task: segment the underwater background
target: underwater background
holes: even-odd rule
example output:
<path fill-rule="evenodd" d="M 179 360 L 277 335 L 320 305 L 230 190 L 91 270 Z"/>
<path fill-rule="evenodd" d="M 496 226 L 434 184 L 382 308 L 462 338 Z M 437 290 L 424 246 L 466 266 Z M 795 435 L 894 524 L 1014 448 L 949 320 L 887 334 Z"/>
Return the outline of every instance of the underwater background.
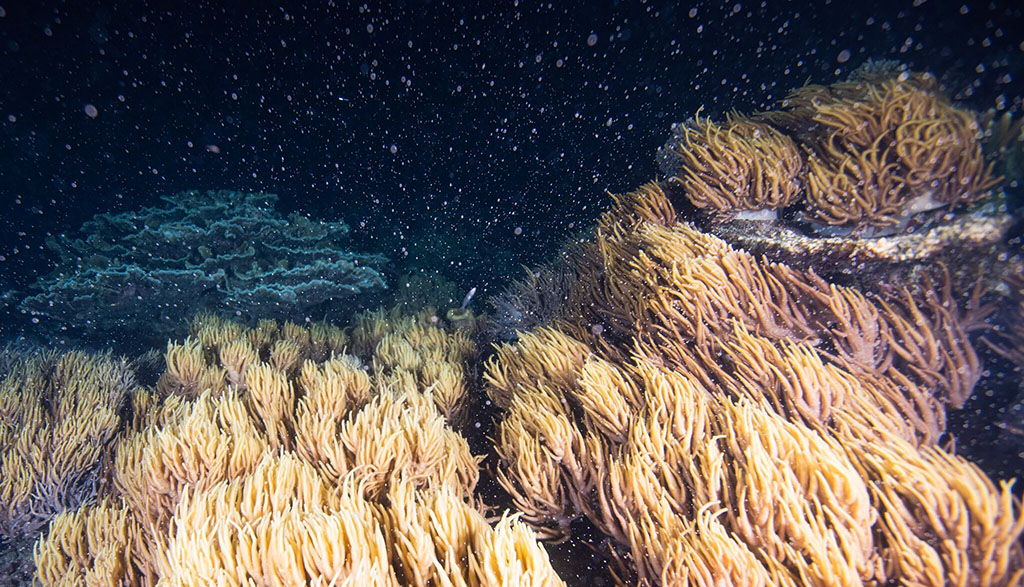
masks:
<path fill-rule="evenodd" d="M 303 479 L 289 506 L 209 518 L 227 520 L 212 533 L 260 522 L 304 527 L 307 537 L 340 535 L 316 525 L 344 510 L 348 526 L 377 529 L 351 541 L 348 553 L 383 553 L 328 572 L 250 576 L 257 584 L 346 577 L 352 584 L 699 584 L 728 576 L 735 584 L 928 583 L 961 571 L 974 584 L 1021 584 L 1021 486 L 998 486 L 1024 464 L 1024 10 L 1014 2 L 481 3 L 0 2 L 0 584 L 240 584 L 194 557 L 208 528 L 188 526 L 229 493 L 259 492 L 259 478 Z M 790 423 L 801 440 L 760 462 L 794 471 L 792 479 L 764 483 L 807 490 L 803 513 L 764 512 L 751 523 L 757 466 L 744 450 Z M 823 475 L 865 481 L 862 488 L 817 495 L 801 469 L 846 451 Z M 658 414 L 726 413 L 691 438 Z M 835 202 L 874 190 L 896 200 L 850 210 Z M 441 537 L 438 511 L 457 517 L 466 529 Z M 371 455 L 363 447 L 408 437 L 409 446 Z M 328 517 L 279 520 L 280 512 L 308 508 Z M 929 512 L 952 512 L 942 529 L 925 528 Z M 678 455 L 652 439 L 659 429 L 680 444 Z M 897 457 L 871 447 L 907 442 Z M 884 521 L 891 512 L 911 512 L 905 525 Z M 949 496 L 993 495 L 980 506 Z M 716 495 L 715 474 L 738 494 Z"/>

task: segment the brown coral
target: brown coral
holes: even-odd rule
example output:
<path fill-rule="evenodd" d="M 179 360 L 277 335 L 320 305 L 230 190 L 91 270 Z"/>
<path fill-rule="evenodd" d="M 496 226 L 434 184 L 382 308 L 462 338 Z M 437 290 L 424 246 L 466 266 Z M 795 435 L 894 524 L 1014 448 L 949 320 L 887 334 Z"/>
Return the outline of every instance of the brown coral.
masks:
<path fill-rule="evenodd" d="M 830 99 L 821 99 L 814 90 L 800 89 L 789 99 L 799 104 L 789 111 L 811 129 L 803 134 L 806 146 L 820 162 L 809 166 L 807 200 L 808 214 L 813 220 L 827 224 L 885 225 L 897 222 L 900 216 L 946 204 L 970 203 L 982 197 L 997 181 L 982 155 L 978 124 L 973 113 L 953 107 L 929 77 L 906 79 L 897 78 L 871 82 L 849 82 L 830 92 Z"/>
<path fill-rule="evenodd" d="M 718 216 L 733 217 L 738 211 L 782 208 L 801 203 L 807 219 L 817 224 L 861 229 L 897 225 L 919 212 L 978 201 L 999 181 L 982 154 L 979 123 L 974 113 L 952 106 L 933 77 L 925 74 L 871 74 L 828 86 L 807 86 L 790 93 L 779 110 L 759 113 L 750 118 L 733 115 L 720 125 L 699 117 L 674 128 L 673 137 L 661 154 L 663 168 L 694 205 Z"/>
<path fill-rule="evenodd" d="M 689 201 L 699 208 L 721 215 L 731 215 L 743 211 L 784 208 L 797 201 L 801 188 L 800 176 L 804 165 L 799 148 L 791 139 L 769 125 L 739 116 L 730 116 L 724 124 L 713 123 L 709 118 L 701 119 L 698 111 L 693 120 L 674 128 L 675 154 L 679 159 L 680 171 L 673 179 L 681 184 Z"/>
<path fill-rule="evenodd" d="M 928 291 L 885 300 L 825 282 L 812 274 L 759 260 L 666 215 L 671 208 L 656 186 L 620 197 L 600 222 L 590 250 L 580 253 L 577 280 L 559 326 L 524 334 L 519 344 L 502 346 L 485 373 L 492 399 L 504 412 L 498 426 L 499 480 L 539 535 L 556 541 L 569 537 L 573 520 L 585 517 L 619 546 L 613 551 L 642 584 L 711 584 L 727 575 L 739 584 L 844 584 L 928 581 L 938 576 L 996 586 L 1021 580 L 1023 515 L 1007 484 L 998 487 L 972 465 L 936 446 L 945 428 L 945 405 L 960 405 L 975 383 L 980 367 L 948 290 L 926 284 Z"/>

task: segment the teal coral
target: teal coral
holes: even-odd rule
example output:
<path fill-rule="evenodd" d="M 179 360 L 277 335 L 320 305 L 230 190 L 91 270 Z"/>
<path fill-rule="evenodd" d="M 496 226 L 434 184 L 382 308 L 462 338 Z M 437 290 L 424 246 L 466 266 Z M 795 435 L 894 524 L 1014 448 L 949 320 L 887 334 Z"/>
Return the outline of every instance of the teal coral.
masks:
<path fill-rule="evenodd" d="M 346 246 L 349 228 L 341 222 L 317 222 L 296 213 L 285 218 L 275 211 L 276 195 L 223 191 L 202 193 L 193 191 L 162 198 L 166 205 L 116 214 L 100 214 L 82 226 L 82 239 L 62 235 L 49 239 L 47 245 L 61 256 L 56 271 L 38 281 L 19 307 L 44 322 L 63 324 L 101 334 L 125 327 L 153 333 L 160 341 L 179 327 L 197 310 L 228 312 L 259 318 L 290 318 L 299 320 L 347 309 L 357 295 L 386 288 L 379 270 L 387 261 L 383 256 L 352 253 Z"/>

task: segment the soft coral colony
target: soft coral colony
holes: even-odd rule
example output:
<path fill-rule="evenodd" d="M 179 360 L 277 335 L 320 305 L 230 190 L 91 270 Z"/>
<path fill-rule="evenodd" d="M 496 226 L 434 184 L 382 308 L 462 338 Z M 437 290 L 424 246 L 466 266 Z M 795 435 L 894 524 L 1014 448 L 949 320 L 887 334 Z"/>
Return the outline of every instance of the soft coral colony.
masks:
<path fill-rule="evenodd" d="M 503 346 L 486 369 L 489 396 L 504 410 L 499 427 L 500 480 L 528 521 L 546 538 L 567 539 L 575 519 L 585 518 L 609 537 L 627 572 L 642 584 L 755 585 L 850 584 L 1019 584 L 1024 556 L 1020 541 L 1024 518 L 1007 482 L 998 486 L 974 465 L 940 446 L 947 406 L 961 407 L 981 373 L 963 326 L 964 318 L 939 289 L 888 302 L 778 264 L 764 262 L 678 220 L 663 191 L 654 184 L 622 197 L 600 222 L 596 238 L 578 256 L 578 278 L 558 326 L 525 333 L 517 344 Z"/>
<path fill-rule="evenodd" d="M 165 370 L 154 389 L 135 388 L 114 404 L 125 416 L 118 438 L 98 438 L 95 444 L 109 465 L 102 471 L 91 469 L 99 497 L 54 517 L 45 536 L 36 544 L 37 579 L 43 584 L 239 585 L 244 584 L 460 585 L 559 584 L 544 550 L 522 522 L 506 516 L 492 526 L 486 519 L 475 494 L 480 461 L 452 425 L 465 412 L 465 372 L 477 349 L 461 332 L 447 332 L 429 324 L 427 316 L 411 317 L 374 313 L 362 315 L 350 333 L 320 323 L 309 327 L 265 321 L 252 328 L 204 314 L 195 320 L 188 340 L 168 345 Z M 28 427 L 16 431 L 4 454 L 40 454 L 33 443 L 42 431 Z M 86 428 L 91 403 L 55 417 L 57 426 Z M 25 468 L 9 471 L 36 486 L 34 494 L 46 498 L 49 482 Z M 61 442 L 52 447 L 56 456 L 77 452 L 78 446 Z M 369 351 L 367 365 L 341 350 Z M 9 414 L 27 420 L 36 405 Z M 94 357 L 83 362 L 104 365 L 106 357 Z"/>
<path fill-rule="evenodd" d="M 686 198 L 697 208 L 722 217 L 799 207 L 805 220 L 820 226 L 840 226 L 856 230 L 905 224 L 912 215 L 942 207 L 979 201 L 998 181 L 982 152 L 980 126 L 974 113 L 952 106 L 932 75 L 905 72 L 899 74 L 863 73 L 830 86 L 810 85 L 791 92 L 780 109 L 747 116 L 733 114 L 720 124 L 699 116 L 674 128 L 674 135 L 661 154 L 663 169 L 682 187 Z"/>
<path fill-rule="evenodd" d="M 0 364 L 1 531 L 31 533 L 53 518 L 34 550 L 41 584 L 272 585 L 560 585 L 541 541 L 565 541 L 582 527 L 606 537 L 596 547 L 610 559 L 619 583 L 650 585 L 1018 585 L 1024 582 L 1024 515 L 1008 481 L 996 483 L 947 443 L 946 410 L 963 407 L 984 371 L 968 335 L 983 319 L 978 307 L 962 306 L 943 275 L 885 294 L 834 284 L 811 271 L 758 258 L 686 222 L 661 186 L 653 183 L 616 198 L 591 235 L 563 255 L 557 280 L 529 279 L 520 289 L 558 282 L 558 294 L 518 298 L 557 301 L 542 311 L 544 323 L 499 346 L 484 366 L 484 388 L 497 413 L 494 475 L 519 513 L 489 522 L 479 488 L 481 461 L 465 438 L 481 354 L 471 335 L 427 312 L 410 317 L 397 311 L 360 314 L 349 328 L 262 321 L 250 327 L 206 314 L 194 318 L 188 339 L 168 343 L 163 373 L 152 389 L 137 385 L 128 366 L 105 355 L 11 355 Z M 969 123 L 917 76 L 847 88 L 803 90 L 814 113 L 732 120 L 720 128 L 700 119 L 683 133 L 693 150 L 679 155 L 689 170 L 679 176 L 689 203 L 729 202 L 742 192 L 752 209 L 803 203 L 808 217 L 864 225 L 893 223 L 915 197 L 950 203 L 976 200 L 993 182 L 972 147 L 921 153 L 921 141 L 949 132 L 966 142 Z M 931 104 L 914 115 L 941 119 L 900 132 L 862 125 L 866 98 Z M 866 153 L 871 147 L 898 141 L 913 130 L 906 154 L 887 164 L 890 152 Z M 858 180 L 843 188 L 842 173 L 887 173 L 886 188 Z M 805 174 L 831 174 L 817 188 Z M 832 205 L 843 193 L 855 202 Z"/>

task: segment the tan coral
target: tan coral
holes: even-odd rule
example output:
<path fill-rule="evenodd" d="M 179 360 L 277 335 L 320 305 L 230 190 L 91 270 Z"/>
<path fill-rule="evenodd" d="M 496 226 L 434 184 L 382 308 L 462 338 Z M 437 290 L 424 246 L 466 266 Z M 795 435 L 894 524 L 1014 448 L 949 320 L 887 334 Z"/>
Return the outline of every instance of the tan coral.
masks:
<path fill-rule="evenodd" d="M 923 282 L 916 297 L 908 290 L 901 299 L 886 301 L 827 283 L 811 273 L 796 271 L 782 264 L 758 262 L 752 256 L 682 223 L 672 227 L 660 223 L 637 223 L 631 212 L 616 229 L 611 212 L 592 247 L 602 251 L 603 267 L 582 274 L 572 297 L 580 299 L 568 312 L 589 321 L 619 324 L 620 337 L 634 338 L 636 349 L 667 364 L 689 369 L 706 387 L 722 386 L 737 397 L 745 393 L 739 374 L 756 383 L 766 383 L 772 371 L 752 372 L 768 351 L 736 346 L 742 331 L 764 339 L 764 344 L 796 352 L 795 342 L 846 374 L 840 377 L 848 383 L 823 387 L 826 394 L 850 385 L 870 388 L 868 393 L 877 398 L 892 395 L 882 409 L 921 424 L 915 433 L 934 442 L 944 421 L 944 405 L 957 406 L 974 385 L 980 364 L 969 343 L 960 310 L 952 302 L 947 280 Z M 786 366 L 778 354 L 777 366 L 793 383 L 787 387 L 791 396 L 774 400 L 778 410 L 789 400 L 793 409 L 809 398 L 796 397 L 810 389 L 798 380 L 801 370 Z M 606 355 L 621 360 L 624 349 L 607 353 L 600 337 L 587 336 L 585 340 Z M 503 396 L 510 383 L 493 380 L 494 393 Z M 502 372 L 496 367 L 486 376 L 492 378 Z M 828 413 L 822 411 L 816 419 L 826 422 Z M 648 190 L 646 201 L 658 201 Z M 533 343 L 526 337 L 523 350 Z M 878 378 L 894 380 L 892 386 Z M 536 367 L 527 372 L 545 373 Z M 580 263 L 593 262 L 586 256 Z"/>
<path fill-rule="evenodd" d="M 689 201 L 697 207 L 719 215 L 731 216 L 740 211 L 784 208 L 797 201 L 801 190 L 801 175 L 804 165 L 803 158 L 799 149 L 792 139 L 766 124 L 739 116 L 730 116 L 723 125 L 716 124 L 707 118 L 701 120 L 699 111 L 694 119 L 675 130 L 677 145 L 674 151 L 681 169 L 678 176 L 671 179 L 681 184 Z"/>
<path fill-rule="evenodd" d="M 476 356 L 476 345 L 464 331 L 444 329 L 429 310 L 415 316 L 394 316 L 380 312 L 372 312 L 359 315 L 351 337 L 355 348 L 360 349 L 372 358 L 372 367 L 378 381 L 390 380 L 392 385 L 413 386 L 421 390 L 430 390 L 437 406 L 454 427 L 465 426 L 469 411 L 470 389 L 468 384 L 470 380 L 469 361 Z M 372 343 L 373 349 L 366 353 Z"/>
<path fill-rule="evenodd" d="M 248 369 L 260 361 L 257 352 L 245 338 L 239 338 L 222 345 L 219 349 L 219 363 L 224 370 L 228 383 L 237 387 L 244 385 L 245 380 Z"/>
<path fill-rule="evenodd" d="M 51 521 L 46 537 L 35 545 L 36 576 L 39 583 L 49 586 L 100 585 L 115 585 L 136 584 L 139 580 L 130 554 L 136 529 L 127 506 L 106 500 L 99 503 L 59 514 Z"/>
<path fill-rule="evenodd" d="M 155 542 L 166 528 L 178 502 L 188 489 L 202 489 L 251 471 L 269 448 L 269 444 L 251 421 L 244 403 L 234 392 L 215 399 L 207 392 L 189 403 L 182 405 L 159 426 L 154 425 L 121 441 L 118 446 L 114 462 L 114 481 L 118 492 L 129 506 L 143 531 L 135 551 L 141 571 L 151 577 L 155 571 L 153 558 L 156 547 Z"/>
<path fill-rule="evenodd" d="M 785 208 L 800 203 L 807 219 L 816 224 L 865 231 L 870 228 L 903 226 L 916 213 L 979 201 L 1000 181 L 981 150 L 981 127 L 975 114 L 952 105 L 932 75 L 891 71 L 862 76 L 827 86 L 809 85 L 793 91 L 778 109 L 747 117 L 733 114 L 720 125 L 698 114 L 689 122 L 673 127 L 673 136 L 660 154 L 664 170 L 692 204 L 714 216 L 731 218 L 742 211 Z"/>
<path fill-rule="evenodd" d="M 790 109 L 792 117 L 807 119 L 799 125 L 818 128 L 803 135 L 810 151 L 807 200 L 809 217 L 824 224 L 883 225 L 897 223 L 901 216 L 943 205 L 970 203 L 984 196 L 999 180 L 993 174 L 993 166 L 984 161 L 979 140 L 980 128 L 973 113 L 953 107 L 933 82 L 926 82 L 924 78 L 882 78 L 871 81 L 850 82 L 824 99 L 798 99 L 799 105 Z"/>
<path fill-rule="evenodd" d="M 343 354 L 347 344 L 347 336 L 341 328 L 324 322 L 313 323 L 310 329 L 310 358 L 319 363 L 330 359 L 335 355 Z"/>
<path fill-rule="evenodd" d="M 294 417 L 296 406 L 296 397 L 294 387 L 286 373 L 265 363 L 248 370 L 246 378 L 247 403 L 274 450 L 291 448 L 295 428 Z"/>
<path fill-rule="evenodd" d="M 567 386 L 575 380 L 577 370 L 582 367 L 586 358 L 590 353 L 586 346 L 557 330 L 544 328 L 531 333 L 523 333 L 518 345 L 502 345 L 489 363 L 484 378 L 491 385 L 487 393 L 499 407 L 508 409 L 517 393 L 517 387 L 537 383 Z"/>
<path fill-rule="evenodd" d="M 714 566 L 708 552 L 727 553 L 757 566 L 728 567 L 731 578 L 771 584 L 871 584 L 973 574 L 984 586 L 1014 582 L 1015 561 L 1021 558 L 1021 505 L 979 472 L 935 446 L 944 432 L 946 405 L 959 405 L 975 385 L 979 364 L 967 336 L 968 321 L 940 280 L 887 300 L 831 284 L 812 274 L 759 260 L 685 224 L 666 223 L 662 192 L 651 185 L 634 195 L 619 198 L 599 224 L 593 242 L 579 249 L 577 277 L 558 326 L 521 334 L 518 344 L 501 346 L 484 374 L 492 400 L 503 412 L 497 428 L 498 479 L 540 537 L 565 541 L 576 518 L 585 517 L 618 546 L 611 550 L 640 584 L 711 583 Z M 881 460 L 870 456 L 890 445 L 900 449 Z M 930 536 L 949 536 L 941 545 L 930 544 Z M 933 484 L 944 498 L 917 487 Z M 964 510 L 978 523 L 961 522 Z M 699 527 L 710 533 L 706 538 L 693 534 Z"/>
<path fill-rule="evenodd" d="M 344 419 L 299 406 L 300 420 L 296 436 L 297 452 L 317 467 L 326 478 L 337 481 L 352 473 L 362 484 L 367 495 L 377 498 L 385 494 L 392 483 L 401 478 L 417 486 L 451 485 L 460 495 L 470 498 L 479 478 L 479 459 L 471 454 L 466 440 L 447 427 L 429 395 L 383 392 L 359 411 Z"/>
<path fill-rule="evenodd" d="M 932 584 L 943 583 L 989 585 L 1016 585 L 1024 581 L 1024 553 L 1019 542 L 1024 525 L 1024 518 L 1019 501 L 1011 491 L 1012 482 L 1001 482 L 999 488 L 975 465 L 962 458 L 934 447 L 915 448 L 901 439 L 891 438 L 886 443 L 849 443 L 848 449 L 864 477 L 871 480 L 876 505 L 881 515 L 880 531 L 890 547 L 886 570 L 888 578 L 905 583 Z"/>
<path fill-rule="evenodd" d="M 828 225 L 862 225 L 883 226 L 897 224 L 906 199 L 905 184 L 897 173 L 896 163 L 888 162 L 892 157 L 886 147 L 876 146 L 865 151 L 847 154 L 837 153 L 825 160 L 814 154 L 808 156 L 807 190 L 805 200 L 808 209 L 807 217 L 816 222 Z"/>
<path fill-rule="evenodd" d="M 373 530 L 377 525 L 375 510 L 350 483 L 343 497 L 333 495 L 312 467 L 296 458 L 286 456 L 278 460 L 267 457 L 247 476 L 233 482 L 222 483 L 186 495 L 176 509 L 167 543 L 161 550 L 158 562 L 160 585 L 201 585 L 214 584 L 241 585 L 249 581 L 265 584 L 305 584 L 316 577 L 337 579 L 357 575 L 368 584 L 397 584 L 388 580 L 387 545 L 382 534 Z"/>
<path fill-rule="evenodd" d="M 341 359 L 332 359 L 319 365 L 307 360 L 304 364 L 297 381 L 302 393 L 302 398 L 299 407 L 298 417 L 302 418 L 304 414 L 321 414 L 340 419 L 353 410 L 361 407 L 370 399 L 371 389 L 371 381 L 369 375 L 355 364 Z"/>
<path fill-rule="evenodd" d="M 201 383 L 207 368 L 206 361 L 203 354 L 202 345 L 199 339 L 188 338 L 182 343 L 169 342 L 165 356 L 166 368 L 157 385 L 157 389 L 164 395 L 175 394 L 193 398 L 202 392 Z"/>
<path fill-rule="evenodd" d="M 346 478 L 334 492 L 310 466 L 293 457 L 266 458 L 249 477 L 222 484 L 183 500 L 175 515 L 174 530 L 160 559 L 161 585 L 245 584 L 251 581 L 263 584 L 316 584 L 405 585 L 424 586 L 433 584 L 514 585 L 561 585 L 551 568 L 546 555 L 522 524 L 506 518 L 492 529 L 447 486 L 421 492 L 406 484 L 398 484 L 389 491 L 388 506 L 377 504 L 363 496 L 363 487 L 352 478 Z"/>
<path fill-rule="evenodd" d="M 344 574 L 350 584 L 432 584 L 438 581 L 480 585 L 545 585 L 558 583 L 543 550 L 525 524 L 507 517 L 492 528 L 475 508 L 485 508 L 476 492 L 480 461 L 446 418 L 466 414 L 467 371 L 476 346 L 465 335 L 442 330 L 421 316 L 398 319 L 399 330 L 380 331 L 391 346 L 367 357 L 376 367 L 369 371 L 358 357 L 341 354 L 342 330 L 265 322 L 251 329 L 212 316 L 201 316 L 194 325 L 193 339 L 169 345 L 168 367 L 157 390 L 140 390 L 132 395 L 133 421 L 115 449 L 113 487 L 106 487 L 110 523 L 128 529 L 129 540 L 112 541 L 135 585 L 243 584 L 247 581 L 329 582 Z M 73 514 L 73 529 L 55 526 L 38 552 L 42 585 L 85 575 L 115 581 L 119 568 L 105 551 L 82 547 L 83 521 L 100 515 L 87 508 Z M 412 353 L 414 372 L 402 367 L 388 348 L 401 348 Z"/>
<path fill-rule="evenodd" d="M 6 356 L 5 372 L 0 379 L 0 537 L 34 536 L 55 514 L 93 498 L 100 480 L 99 470 L 122 423 L 121 416 L 135 387 L 134 377 L 125 361 L 103 354 L 45 352 L 30 356 Z"/>
<path fill-rule="evenodd" d="M 290 373 L 299 367 L 304 357 L 304 348 L 300 344 L 288 339 L 282 339 L 274 342 L 270 350 L 268 361 L 273 367 L 279 371 Z"/>

